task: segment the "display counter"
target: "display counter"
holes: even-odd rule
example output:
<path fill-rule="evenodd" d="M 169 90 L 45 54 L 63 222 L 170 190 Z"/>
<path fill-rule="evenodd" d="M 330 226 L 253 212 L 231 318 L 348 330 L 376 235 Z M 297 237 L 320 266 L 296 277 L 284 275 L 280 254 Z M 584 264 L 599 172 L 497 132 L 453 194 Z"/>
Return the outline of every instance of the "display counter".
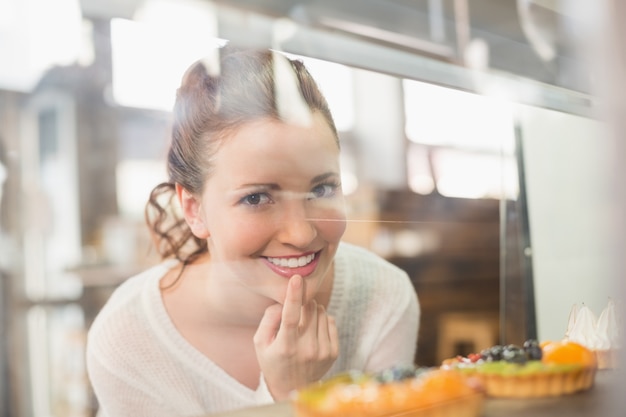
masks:
<path fill-rule="evenodd" d="M 594 385 L 589 391 L 553 398 L 520 400 L 514 399 L 487 399 L 482 417 L 546 417 L 550 416 L 585 417 L 609 417 L 626 416 L 626 409 L 622 411 L 616 410 L 616 402 L 613 396 L 618 385 L 618 375 L 613 371 L 598 371 Z M 284 402 L 271 405 L 225 413 L 209 416 L 212 417 L 294 417 L 293 411 L 289 403 Z"/>

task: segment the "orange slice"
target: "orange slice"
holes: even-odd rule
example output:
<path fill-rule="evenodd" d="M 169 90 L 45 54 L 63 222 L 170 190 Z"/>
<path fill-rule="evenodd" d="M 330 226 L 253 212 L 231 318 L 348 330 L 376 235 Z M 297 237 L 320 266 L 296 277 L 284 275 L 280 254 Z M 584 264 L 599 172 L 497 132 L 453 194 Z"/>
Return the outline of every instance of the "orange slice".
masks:
<path fill-rule="evenodd" d="M 559 341 L 555 342 L 547 342 L 542 345 L 542 362 L 546 364 L 577 364 L 585 366 L 596 366 L 596 356 L 591 350 L 577 343 L 569 341 Z"/>

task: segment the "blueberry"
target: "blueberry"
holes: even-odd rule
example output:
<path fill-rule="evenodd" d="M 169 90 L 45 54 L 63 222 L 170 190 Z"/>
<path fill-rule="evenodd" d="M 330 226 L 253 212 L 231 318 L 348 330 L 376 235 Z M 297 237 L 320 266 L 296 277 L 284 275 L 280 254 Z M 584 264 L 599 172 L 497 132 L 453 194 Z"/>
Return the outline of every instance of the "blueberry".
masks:
<path fill-rule="evenodd" d="M 533 339 L 530 339 L 524 342 L 523 348 L 529 360 L 540 360 L 542 357 L 542 350 L 537 340 Z"/>
<path fill-rule="evenodd" d="M 535 339 L 528 339 L 523 343 L 523 347 L 525 350 L 530 348 L 534 346 L 539 346 L 539 342 Z"/>
<path fill-rule="evenodd" d="M 541 360 L 542 358 L 542 351 L 541 347 L 537 346 L 534 346 L 525 351 L 526 352 L 529 360 Z"/>
<path fill-rule="evenodd" d="M 386 369 L 380 372 L 375 376 L 377 381 L 384 383 L 399 381 L 410 378 L 415 377 L 416 373 L 415 367 L 411 366 L 395 366 Z"/>
<path fill-rule="evenodd" d="M 491 360 L 495 361 L 502 360 L 502 356 L 504 349 L 504 347 L 500 345 L 495 345 L 489 349 L 489 355 L 490 353 Z"/>
<path fill-rule="evenodd" d="M 524 364 L 528 359 L 526 353 L 521 347 L 514 345 L 507 345 L 502 352 L 502 360 L 507 361 L 505 362 Z"/>

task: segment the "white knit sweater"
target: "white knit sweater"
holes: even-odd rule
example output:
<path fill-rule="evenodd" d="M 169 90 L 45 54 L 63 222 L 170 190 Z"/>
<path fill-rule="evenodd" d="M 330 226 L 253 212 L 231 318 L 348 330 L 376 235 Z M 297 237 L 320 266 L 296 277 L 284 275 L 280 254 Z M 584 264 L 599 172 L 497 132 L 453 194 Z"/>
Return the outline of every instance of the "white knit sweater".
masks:
<path fill-rule="evenodd" d="M 108 417 L 148 417 L 199 416 L 273 402 L 262 377 L 258 389 L 252 390 L 240 383 L 193 347 L 179 334 L 166 312 L 159 289 L 159 281 L 175 263 L 169 260 L 128 280 L 117 288 L 94 322 L 88 333 L 87 356 L 88 374 L 100 406 L 100 415 Z M 398 364 L 411 364 L 414 358 L 420 312 L 417 297 L 410 281 L 403 271 L 366 250 L 342 242 L 335 257 L 335 277 L 328 313 L 335 317 L 339 333 L 340 354 L 326 377 L 348 370 L 376 371 Z"/>

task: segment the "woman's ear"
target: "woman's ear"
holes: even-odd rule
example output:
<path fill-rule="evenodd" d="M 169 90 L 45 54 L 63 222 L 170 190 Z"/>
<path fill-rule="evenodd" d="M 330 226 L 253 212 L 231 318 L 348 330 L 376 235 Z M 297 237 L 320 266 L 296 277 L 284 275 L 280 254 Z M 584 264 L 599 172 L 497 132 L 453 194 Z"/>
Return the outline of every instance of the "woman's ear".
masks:
<path fill-rule="evenodd" d="M 200 201 L 180 184 L 176 183 L 176 193 L 185 219 L 193 234 L 200 239 L 207 239 L 210 235 L 208 229 L 202 216 Z"/>

